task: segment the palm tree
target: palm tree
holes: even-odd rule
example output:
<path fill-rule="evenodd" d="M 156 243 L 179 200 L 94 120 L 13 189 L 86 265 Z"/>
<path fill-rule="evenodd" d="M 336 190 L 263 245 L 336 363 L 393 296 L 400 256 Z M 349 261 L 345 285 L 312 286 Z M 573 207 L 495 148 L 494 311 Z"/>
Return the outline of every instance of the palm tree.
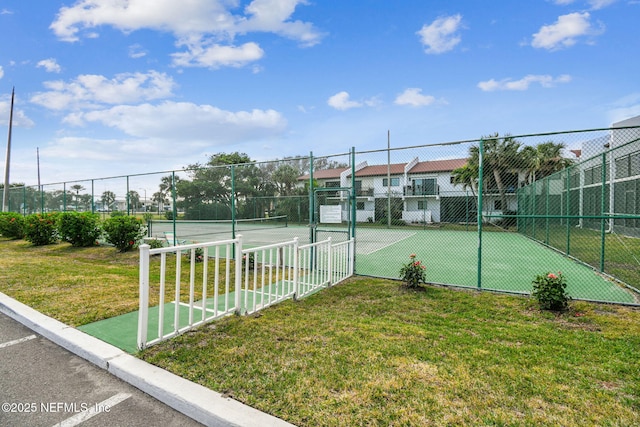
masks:
<path fill-rule="evenodd" d="M 513 138 L 510 134 L 505 134 L 502 138 L 496 133 L 491 135 L 481 137 L 484 143 L 483 170 L 485 178 L 491 176 L 497 188 L 504 211 L 508 207 L 504 182 L 504 174 L 509 173 L 517 173 L 518 170 L 523 168 L 522 143 Z M 470 155 L 469 164 L 474 167 L 479 167 L 479 146 L 472 146 L 470 149 Z M 486 178 L 485 183 L 490 182 Z"/>
<path fill-rule="evenodd" d="M 528 183 L 544 178 L 573 164 L 573 160 L 562 157 L 562 150 L 566 147 L 564 143 L 556 143 L 552 141 L 549 141 L 539 144 L 535 147 L 524 147 L 523 154 L 528 170 Z"/>
<path fill-rule="evenodd" d="M 84 188 L 81 184 L 75 184 L 70 187 L 73 191 L 74 189 L 76 193 L 75 204 L 75 209 L 77 212 L 78 208 L 79 192 L 85 190 L 85 186 Z"/>
<path fill-rule="evenodd" d="M 116 199 L 116 194 L 111 191 L 106 191 L 102 193 L 101 200 L 103 207 L 103 209 L 109 209 Z"/>
<path fill-rule="evenodd" d="M 166 200 L 165 194 L 161 191 L 157 191 L 159 192 L 155 192 L 152 196 L 152 201 L 156 202 L 157 204 L 157 213 L 160 214 L 160 204 L 165 205 L 163 204 L 167 201 Z"/>
<path fill-rule="evenodd" d="M 140 203 L 140 196 L 138 192 L 134 190 L 131 190 L 128 192 L 129 206 L 133 206 L 133 211 L 135 212 Z"/>
<path fill-rule="evenodd" d="M 462 185 L 463 190 L 470 189 L 474 198 L 475 198 L 477 186 L 478 176 L 478 168 L 468 163 L 463 166 L 452 171 L 453 179 L 453 184 Z"/>

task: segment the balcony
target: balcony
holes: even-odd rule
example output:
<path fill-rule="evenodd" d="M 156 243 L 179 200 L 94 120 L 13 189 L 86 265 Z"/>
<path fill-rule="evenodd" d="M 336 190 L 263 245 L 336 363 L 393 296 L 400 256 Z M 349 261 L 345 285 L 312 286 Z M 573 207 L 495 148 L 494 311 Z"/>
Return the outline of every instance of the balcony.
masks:
<path fill-rule="evenodd" d="M 356 189 L 356 196 L 359 197 L 372 197 L 374 194 L 374 189 L 372 188 L 358 188 L 360 189 Z"/>
<path fill-rule="evenodd" d="M 436 186 L 406 186 L 404 190 L 404 196 L 435 196 L 439 194 L 439 186 L 435 185 Z"/>

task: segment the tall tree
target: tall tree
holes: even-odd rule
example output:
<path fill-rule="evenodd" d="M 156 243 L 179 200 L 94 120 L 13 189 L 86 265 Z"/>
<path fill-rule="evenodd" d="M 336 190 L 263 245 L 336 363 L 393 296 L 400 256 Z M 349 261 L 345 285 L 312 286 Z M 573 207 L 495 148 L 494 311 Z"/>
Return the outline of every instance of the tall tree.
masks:
<path fill-rule="evenodd" d="M 564 143 L 556 143 L 552 141 L 541 143 L 534 147 L 528 146 L 523 148 L 523 157 L 528 170 L 528 181 L 529 183 L 546 177 L 573 164 L 573 160 L 562 157 L 562 150 L 566 147 Z"/>
<path fill-rule="evenodd" d="M 491 135 L 482 137 L 484 148 L 484 152 L 483 173 L 485 177 L 491 176 L 493 180 L 485 179 L 485 184 L 495 184 L 499 194 L 503 209 L 504 210 L 508 208 L 504 180 L 507 174 L 517 173 L 524 166 L 522 152 L 521 154 L 522 143 L 513 138 L 510 134 L 505 134 L 502 138 L 496 133 Z M 479 167 L 479 146 L 472 146 L 470 149 L 470 155 L 469 162 L 472 167 Z"/>
<path fill-rule="evenodd" d="M 463 166 L 452 171 L 453 179 L 454 184 L 462 185 L 464 191 L 465 190 L 470 189 L 474 198 L 476 194 L 478 177 L 478 167 L 468 163 Z"/>
<path fill-rule="evenodd" d="M 101 200 L 103 207 L 103 209 L 105 209 L 109 210 L 116 199 L 116 194 L 111 191 L 104 191 L 101 196 Z"/>

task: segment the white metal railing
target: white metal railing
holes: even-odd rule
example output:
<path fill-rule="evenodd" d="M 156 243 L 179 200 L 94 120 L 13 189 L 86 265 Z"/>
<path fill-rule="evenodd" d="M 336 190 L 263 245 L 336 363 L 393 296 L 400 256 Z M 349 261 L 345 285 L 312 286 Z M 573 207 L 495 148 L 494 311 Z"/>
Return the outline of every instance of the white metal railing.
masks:
<path fill-rule="evenodd" d="M 331 239 L 301 246 L 296 238 L 290 241 L 253 248 L 244 249 L 241 235 L 237 239 L 152 249 L 147 244 L 140 245 L 140 296 L 137 343 L 140 350 L 175 336 L 206 322 L 232 314 L 250 314 L 289 298 L 301 298 L 322 288 L 336 284 L 352 275 L 354 271 L 354 239 L 334 244 Z M 160 264 L 154 263 L 154 272 L 157 279 L 157 301 L 153 298 L 154 305 L 150 307 L 150 260 L 153 255 L 160 256 Z M 167 280 L 167 254 L 175 255 L 175 278 Z M 188 284 L 183 282 L 183 254 L 188 256 Z"/>
<path fill-rule="evenodd" d="M 240 288 L 240 263 L 235 264 L 235 273 L 232 284 L 231 266 L 233 257 L 237 259 L 241 256 L 241 236 L 236 239 L 207 243 L 152 249 L 147 245 L 140 245 L 140 270 L 139 274 L 140 294 L 137 344 L 139 350 L 177 335 L 203 323 L 236 312 L 237 306 L 234 291 Z M 158 298 L 158 305 L 153 307 L 149 306 L 150 278 L 150 260 L 152 255 L 160 255 Z M 167 267 L 167 254 L 175 254 L 175 275 L 172 301 L 166 303 L 167 281 L 166 273 Z M 182 253 L 189 255 L 188 295 L 183 296 L 185 288 L 182 283 Z M 200 300 L 196 302 L 196 267 L 199 263 L 202 280 Z M 149 321 L 155 325 L 157 322 L 157 335 L 152 331 L 153 339 L 149 337 Z M 173 310 L 172 318 L 166 316 L 168 310 Z M 206 262 L 197 262 L 197 256 L 201 256 Z M 209 270 L 211 265 L 214 269 L 212 279 Z M 219 270 L 224 263 L 224 274 Z M 197 254 L 200 249 L 203 254 Z M 187 298 L 188 302 L 182 301 Z"/>

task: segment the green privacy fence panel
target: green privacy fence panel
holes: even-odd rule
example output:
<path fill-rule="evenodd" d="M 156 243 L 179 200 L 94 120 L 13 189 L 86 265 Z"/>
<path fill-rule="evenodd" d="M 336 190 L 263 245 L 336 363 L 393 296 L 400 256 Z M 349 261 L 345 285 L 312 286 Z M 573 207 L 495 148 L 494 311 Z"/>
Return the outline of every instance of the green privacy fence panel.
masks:
<path fill-rule="evenodd" d="M 398 279 L 400 266 L 414 253 L 427 267 L 427 279 L 433 283 L 529 294 L 532 280 L 539 274 L 562 271 L 569 283 L 569 293 L 575 298 L 633 304 L 638 303 L 638 294 L 629 288 L 640 288 L 640 142 L 640 127 L 630 127 L 528 135 L 487 135 L 480 139 L 363 151 L 354 149 L 328 156 L 309 155 L 263 162 L 253 161 L 249 155 L 238 153 L 212 155 L 206 162 L 180 170 L 32 186 L 11 187 L 9 209 L 24 214 L 58 211 L 94 211 L 104 218 L 119 214 L 145 216 L 150 219 L 149 236 L 159 237 L 170 231 L 179 239 L 198 242 L 228 238 L 242 232 L 246 243 L 255 246 L 298 237 L 301 244 L 312 243 L 317 228 L 336 239 L 348 238 L 353 223 L 356 239 L 356 273 Z M 333 212 L 331 219 L 322 218 L 321 212 Z"/>

